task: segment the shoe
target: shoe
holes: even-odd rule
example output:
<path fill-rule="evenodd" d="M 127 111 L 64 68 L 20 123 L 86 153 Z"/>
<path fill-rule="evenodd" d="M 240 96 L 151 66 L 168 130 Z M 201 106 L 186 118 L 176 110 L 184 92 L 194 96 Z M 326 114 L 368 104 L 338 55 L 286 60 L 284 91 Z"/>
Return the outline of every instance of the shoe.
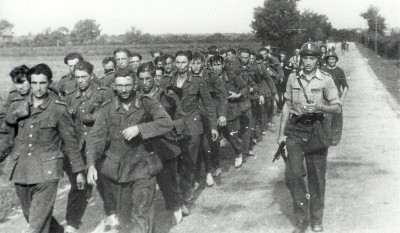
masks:
<path fill-rule="evenodd" d="M 305 232 L 307 229 L 309 224 L 308 221 L 298 221 L 298 222 L 294 231 L 292 232 L 295 233 L 305 233 Z"/>
<path fill-rule="evenodd" d="M 251 150 L 249 150 L 248 155 L 249 156 L 256 156 L 256 154 Z"/>
<path fill-rule="evenodd" d="M 312 225 L 312 231 L 317 232 L 322 232 L 323 231 L 323 227 L 322 224 L 316 224 Z"/>
<path fill-rule="evenodd" d="M 182 222 L 183 218 L 182 214 L 182 210 L 180 207 L 179 209 L 173 212 L 175 223 L 176 225 Z"/>
<path fill-rule="evenodd" d="M 195 182 L 194 186 L 194 190 L 198 190 L 200 185 L 200 183 L 199 182 Z"/>
<path fill-rule="evenodd" d="M 257 139 L 253 139 L 252 141 L 253 145 L 257 145 L 258 142 Z"/>
<path fill-rule="evenodd" d="M 219 168 L 215 169 L 215 170 L 212 174 L 212 176 L 217 177 L 218 177 L 222 174 L 222 170 Z"/>
<path fill-rule="evenodd" d="M 77 231 L 78 230 L 74 227 L 69 225 L 67 225 L 64 230 L 64 233 L 76 233 Z"/>
<path fill-rule="evenodd" d="M 120 224 L 118 219 L 115 214 L 111 214 L 113 215 L 107 216 L 104 220 L 104 231 L 109 231 L 113 229 L 118 229 Z"/>
<path fill-rule="evenodd" d="M 267 135 L 267 133 L 268 132 L 265 131 L 261 132 L 261 135 Z"/>
<path fill-rule="evenodd" d="M 190 188 L 190 190 L 188 190 L 184 198 L 184 202 L 187 203 L 191 203 L 193 201 L 194 193 L 194 188 Z"/>
<path fill-rule="evenodd" d="M 239 158 L 238 156 L 235 160 L 235 168 L 240 168 L 242 165 L 243 159 L 242 158 L 242 154 L 239 154 Z"/>
<path fill-rule="evenodd" d="M 189 209 L 188 209 L 186 205 L 182 205 L 181 209 L 182 213 L 182 216 L 185 217 L 190 215 L 191 213 Z"/>
<path fill-rule="evenodd" d="M 214 181 L 212 176 L 211 173 L 207 173 L 206 179 L 206 183 L 208 187 L 212 187 L 214 185 Z"/>

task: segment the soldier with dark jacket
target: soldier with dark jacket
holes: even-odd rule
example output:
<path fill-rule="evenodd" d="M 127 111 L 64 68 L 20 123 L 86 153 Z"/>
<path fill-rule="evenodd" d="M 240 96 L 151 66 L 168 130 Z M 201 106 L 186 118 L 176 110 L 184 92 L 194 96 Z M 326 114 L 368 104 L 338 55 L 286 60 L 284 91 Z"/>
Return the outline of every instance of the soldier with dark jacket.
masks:
<path fill-rule="evenodd" d="M 49 67 L 45 64 L 39 64 L 29 70 L 27 77 L 31 85 L 31 92 L 30 97 L 26 100 L 14 101 L 10 106 L 5 120 L 8 126 L 10 131 L 15 130 L 17 133 L 14 139 L 14 147 L 10 155 L 10 180 L 15 183 L 16 192 L 20 200 L 24 216 L 29 224 L 27 232 L 42 233 L 64 232 L 62 228 L 52 216 L 52 213 L 57 192 L 58 180 L 62 178 L 63 172 L 64 157 L 60 150 L 59 146 L 61 141 L 65 144 L 65 152 L 68 157 L 72 172 L 76 174 L 75 176 L 78 189 L 83 189 L 85 185 L 85 181 L 83 173 L 85 167 L 79 149 L 74 124 L 70 115 L 67 110 L 65 103 L 51 96 L 48 88 L 52 81 L 52 73 Z"/>
<path fill-rule="evenodd" d="M 247 109 L 251 108 L 250 107 L 250 103 L 248 99 L 244 98 L 244 96 L 247 96 L 249 92 L 249 88 L 244 80 L 239 76 L 232 72 L 228 74 L 224 69 L 224 58 L 216 54 L 210 61 L 211 67 L 212 67 L 213 75 L 218 77 L 224 84 L 224 88 L 226 92 L 225 96 L 229 96 L 228 100 L 226 118 L 226 126 L 221 128 L 222 133 L 231 146 L 235 154 L 235 167 L 237 168 L 242 165 L 243 149 L 241 142 L 239 141 L 240 123 L 240 117 L 242 116 L 242 112 L 243 106 L 248 106 Z M 213 166 L 219 166 L 219 159 L 213 162 Z M 220 170 L 216 169 L 214 177 L 221 174 Z"/>
<path fill-rule="evenodd" d="M 174 122 L 174 128 L 168 133 L 162 136 L 152 139 L 156 153 L 160 156 L 161 161 L 163 165 L 163 169 L 157 174 L 157 182 L 161 192 L 165 200 L 165 206 L 167 210 L 173 211 L 176 225 L 182 221 L 182 216 L 190 214 L 187 208 L 184 204 L 182 196 L 179 188 L 177 174 L 177 157 L 181 152 L 179 147 L 177 141 L 183 138 L 182 134 L 184 129 L 184 116 L 179 98 L 174 92 L 161 89 L 155 85 L 155 76 L 156 68 L 152 62 L 147 62 L 138 67 L 137 75 L 140 89 L 140 93 L 160 102 L 171 118 Z"/>
<path fill-rule="evenodd" d="M 74 79 L 78 88 L 65 96 L 68 111 L 71 115 L 75 123 L 78 141 L 82 157 L 86 162 L 86 139 L 95 122 L 101 106 L 105 101 L 111 99 L 114 95 L 111 90 L 105 87 L 100 87 L 93 79 L 93 65 L 86 61 L 82 60 L 75 65 L 74 72 Z M 71 186 L 68 196 L 66 215 L 66 221 L 67 225 L 65 229 L 65 233 L 73 233 L 77 231 L 91 195 L 92 189 L 90 186 L 83 190 L 79 190 L 75 181 L 75 174 L 71 173 L 71 168 L 66 157 L 66 162 L 64 169 L 70 180 Z M 115 216 L 116 212 L 116 205 L 115 201 L 108 189 L 104 187 L 100 176 L 99 182 L 97 187 L 99 191 L 100 195 L 103 199 L 105 212 L 107 216 L 104 222 L 107 229 L 114 227 L 118 224 Z"/>
<path fill-rule="evenodd" d="M 100 79 L 96 79 L 96 83 L 100 85 L 101 86 L 110 87 L 114 80 L 115 69 L 116 67 L 116 62 L 114 57 L 107 57 L 103 59 L 102 63 L 104 71 L 104 75 L 106 75 Z"/>
<path fill-rule="evenodd" d="M 289 76 L 295 68 L 294 68 L 293 64 L 288 61 L 285 53 L 283 52 L 281 52 L 279 58 L 281 67 L 282 67 L 284 74 L 285 75 L 281 78 L 283 79 L 279 79 L 276 86 L 277 86 L 277 92 L 278 96 L 277 105 L 277 112 L 279 112 L 280 113 L 283 107 L 284 101 L 284 95 L 286 88 L 286 84 Z"/>
<path fill-rule="evenodd" d="M 191 55 L 184 51 L 178 51 L 175 56 L 175 63 L 177 70 L 172 79 L 170 85 L 176 92 L 176 93 L 180 98 L 183 111 L 185 115 L 185 134 L 186 138 L 179 141 L 182 152 L 181 155 L 178 159 L 181 173 L 180 174 L 180 187 L 184 198 L 186 202 L 190 202 L 193 198 L 194 184 L 194 178 L 199 147 L 204 130 L 201 118 L 200 104 L 203 103 L 205 111 L 205 115 L 210 125 L 212 140 L 217 140 L 218 136 L 217 127 L 217 122 L 215 108 L 212 99 L 208 90 L 205 81 L 198 77 L 194 77 L 192 73 L 189 70 L 189 64 Z"/>
<path fill-rule="evenodd" d="M 304 233 L 308 227 L 310 221 L 313 232 L 319 232 L 323 231 L 322 223 L 323 217 L 325 193 L 326 173 L 326 165 L 329 145 L 325 131 L 327 131 L 328 124 L 325 120 L 324 114 L 340 113 L 341 111 L 339 98 L 337 89 L 330 75 L 318 69 L 318 63 L 319 57 L 321 53 L 320 48 L 314 43 L 308 42 L 302 46 L 300 53 L 304 69 L 298 74 L 293 73 L 289 77 L 285 94 L 286 101 L 282 110 L 280 130 L 277 142 L 280 144 L 286 141 L 286 147 L 288 154 L 286 165 L 285 176 L 286 184 L 291 193 L 293 201 L 293 211 L 297 221 L 296 229 L 292 232 L 299 233 Z"/>
<path fill-rule="evenodd" d="M 216 112 L 218 126 L 222 127 L 226 125 L 226 117 L 227 99 L 226 92 L 223 81 L 207 69 L 204 68 L 205 64 L 205 58 L 201 53 L 195 52 L 192 60 L 191 69 L 193 76 L 198 77 L 204 80 L 206 84 L 214 104 Z M 204 164 L 206 176 L 206 184 L 210 187 L 214 185 L 214 182 L 212 174 L 212 170 L 219 169 L 219 162 L 214 163 L 211 161 L 219 161 L 219 148 L 220 144 L 218 140 L 213 141 L 212 138 L 210 124 L 207 120 L 204 107 L 202 104 L 201 113 L 201 117 L 205 133 L 203 135 L 202 141 L 199 152 L 196 169 L 196 178 L 195 189 L 199 187 L 202 161 Z"/>
<path fill-rule="evenodd" d="M 65 75 L 57 82 L 55 87 L 58 92 L 59 92 L 60 96 L 64 97 L 66 94 L 74 91 L 76 87 L 76 83 L 73 77 L 74 68 L 77 63 L 82 60 L 83 60 L 83 57 L 78 53 L 69 53 L 64 59 L 64 63 L 67 65 L 69 70 L 69 74 Z"/>
<path fill-rule="evenodd" d="M 174 65 L 174 59 L 175 59 L 172 55 L 168 54 L 164 54 L 162 57 L 163 66 L 164 70 L 164 73 L 161 79 L 160 78 L 159 86 L 160 88 L 165 90 L 167 86 L 169 86 L 170 83 L 174 74 L 176 73 L 176 69 Z"/>
<path fill-rule="evenodd" d="M 111 190 L 117 199 L 117 215 L 120 222 L 121 232 L 138 232 L 149 233 L 154 231 L 154 201 L 156 181 L 155 175 L 162 169 L 162 165 L 154 150 L 150 139 L 167 133 L 172 129 L 173 123 L 170 117 L 161 104 L 147 96 L 142 96 L 135 92 L 135 83 L 131 68 L 116 70 L 114 84 L 117 94 L 114 98 L 104 102 L 92 129 L 87 138 L 87 153 L 88 183 L 95 186 L 99 171 L 104 177 L 105 186 Z M 95 166 L 100 159 L 104 159 L 99 168 Z"/>

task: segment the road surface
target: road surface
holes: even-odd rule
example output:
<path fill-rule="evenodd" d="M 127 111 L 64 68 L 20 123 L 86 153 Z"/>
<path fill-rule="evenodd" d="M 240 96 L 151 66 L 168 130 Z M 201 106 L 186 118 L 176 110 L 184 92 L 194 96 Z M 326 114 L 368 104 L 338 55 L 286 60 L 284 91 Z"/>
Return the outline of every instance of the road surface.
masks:
<path fill-rule="evenodd" d="M 328 158 L 327 181 L 324 223 L 325 232 L 400 232 L 400 161 L 399 157 L 400 145 L 400 111 L 398 105 L 385 89 L 354 45 L 351 44 L 349 53 L 343 56 L 339 53 L 340 59 L 338 64 L 347 73 L 350 89 L 344 108 L 344 131 L 341 144 L 330 149 Z M 282 161 L 270 162 L 277 147 L 276 141 L 279 119 L 278 115 L 275 119 L 275 131 L 271 131 L 257 146 L 255 151 L 258 156 L 248 159 L 241 169 L 234 169 L 229 147 L 223 149 L 226 159 L 223 164 L 223 174 L 212 188 L 205 188 L 204 183 L 196 194 L 197 200 L 191 208 L 192 214 L 176 227 L 172 223 L 172 214 L 165 211 L 161 194 L 157 193 L 156 206 L 157 233 L 204 233 L 275 232 L 291 232 L 294 224 L 290 194 L 284 183 L 284 165 Z M 83 224 L 79 232 L 103 232 L 101 221 L 103 217 L 102 204 L 96 191 L 83 220 Z M 4 223 L 0 224 L 0 232 L 18 233 L 27 224 L 19 213 Z M 62 222 L 66 203 L 67 189 L 60 191 L 55 210 L 55 217 Z"/>

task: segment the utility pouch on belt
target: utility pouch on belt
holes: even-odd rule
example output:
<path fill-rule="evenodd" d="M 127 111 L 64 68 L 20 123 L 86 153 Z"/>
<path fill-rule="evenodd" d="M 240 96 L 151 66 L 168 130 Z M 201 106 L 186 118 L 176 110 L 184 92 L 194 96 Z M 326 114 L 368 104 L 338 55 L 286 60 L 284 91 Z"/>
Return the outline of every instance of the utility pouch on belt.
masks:
<path fill-rule="evenodd" d="M 159 173 L 163 168 L 162 162 L 157 154 L 152 152 L 150 155 L 144 156 L 144 160 L 145 160 L 148 166 L 148 169 L 149 175 L 153 176 Z"/>

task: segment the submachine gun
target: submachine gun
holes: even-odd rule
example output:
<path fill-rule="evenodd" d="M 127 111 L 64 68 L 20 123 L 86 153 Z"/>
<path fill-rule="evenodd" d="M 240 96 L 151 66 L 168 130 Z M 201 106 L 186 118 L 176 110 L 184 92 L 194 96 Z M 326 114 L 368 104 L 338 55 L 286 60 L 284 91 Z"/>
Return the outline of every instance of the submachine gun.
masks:
<path fill-rule="evenodd" d="M 276 152 L 272 161 L 273 163 L 276 159 L 277 161 L 281 156 L 284 161 L 286 164 L 287 158 L 287 157 L 285 153 L 285 148 L 286 144 L 285 142 L 281 142 L 281 143 L 278 148 Z"/>

